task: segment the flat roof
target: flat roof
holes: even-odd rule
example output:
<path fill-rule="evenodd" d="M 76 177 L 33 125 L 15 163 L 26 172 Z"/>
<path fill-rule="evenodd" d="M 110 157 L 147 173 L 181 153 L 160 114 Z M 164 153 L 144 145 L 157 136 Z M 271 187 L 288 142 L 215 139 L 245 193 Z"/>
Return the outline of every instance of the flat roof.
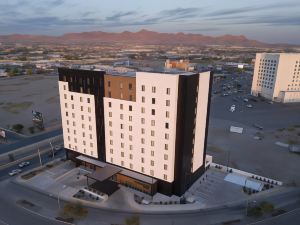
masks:
<path fill-rule="evenodd" d="M 76 157 L 76 159 L 98 166 L 104 168 L 107 166 L 108 166 L 114 171 L 118 169 L 120 174 L 130 177 L 134 178 L 143 182 L 150 183 L 148 184 L 153 184 L 157 182 L 157 179 L 144 175 L 139 173 L 122 168 L 117 166 L 112 165 L 99 161 L 95 159 L 90 158 L 83 155 L 79 155 L 81 156 Z M 117 169 L 112 169 L 112 168 L 116 168 Z M 107 172 L 108 174 L 110 173 L 108 172 Z M 101 169 L 100 171 L 102 171 Z"/>
<path fill-rule="evenodd" d="M 102 168 L 99 170 L 95 170 L 93 173 L 85 175 L 89 178 L 93 179 L 97 181 L 104 181 L 116 174 L 120 172 L 121 170 L 122 169 L 113 166 L 107 165 L 106 166 Z"/>
<path fill-rule="evenodd" d="M 262 190 L 264 185 L 261 182 L 252 180 L 252 179 L 247 177 L 235 174 L 229 173 L 224 179 L 224 180 L 241 186 L 246 186 L 244 187 L 250 188 L 257 191 L 261 191 Z"/>

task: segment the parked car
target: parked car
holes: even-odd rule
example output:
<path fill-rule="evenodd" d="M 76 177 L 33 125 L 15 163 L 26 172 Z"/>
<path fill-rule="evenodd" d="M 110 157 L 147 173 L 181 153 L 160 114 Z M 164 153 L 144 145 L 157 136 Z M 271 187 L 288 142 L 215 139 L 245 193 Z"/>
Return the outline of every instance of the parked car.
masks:
<path fill-rule="evenodd" d="M 263 127 L 258 124 L 254 123 L 253 126 L 258 129 L 261 130 L 263 130 Z"/>
<path fill-rule="evenodd" d="M 250 104 L 247 104 L 246 107 L 248 108 L 252 108 L 254 107 Z"/>
<path fill-rule="evenodd" d="M 13 170 L 10 172 L 9 173 L 10 176 L 14 176 L 22 172 L 22 170 L 20 169 L 16 169 L 14 170 Z"/>
<path fill-rule="evenodd" d="M 233 112 L 235 111 L 235 107 L 237 106 L 233 105 L 230 107 L 230 111 Z"/>
<path fill-rule="evenodd" d="M 26 161 L 27 162 L 22 162 L 18 165 L 20 169 L 21 168 L 22 168 L 26 166 L 30 165 L 30 162 Z"/>
<path fill-rule="evenodd" d="M 244 102 L 248 102 L 249 100 L 246 98 L 243 99 Z"/>

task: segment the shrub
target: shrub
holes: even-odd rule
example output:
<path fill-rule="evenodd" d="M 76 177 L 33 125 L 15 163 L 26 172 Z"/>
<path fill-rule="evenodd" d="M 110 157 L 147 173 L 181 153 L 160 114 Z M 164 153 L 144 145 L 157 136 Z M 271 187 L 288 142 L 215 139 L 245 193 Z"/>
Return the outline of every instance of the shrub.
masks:
<path fill-rule="evenodd" d="M 24 127 L 22 124 L 15 124 L 12 126 L 12 130 L 18 133 L 21 133 Z"/>

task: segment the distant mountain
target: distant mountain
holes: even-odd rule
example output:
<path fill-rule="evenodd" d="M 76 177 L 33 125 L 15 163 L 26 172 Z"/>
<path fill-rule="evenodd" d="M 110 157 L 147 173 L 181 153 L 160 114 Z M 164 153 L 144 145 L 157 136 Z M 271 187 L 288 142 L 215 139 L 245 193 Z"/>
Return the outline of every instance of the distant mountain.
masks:
<path fill-rule="evenodd" d="M 93 43 L 115 43 L 148 44 L 180 45 L 223 45 L 234 46 L 257 47 L 262 47 L 270 45 L 268 44 L 257 41 L 248 39 L 244 36 L 240 36 L 226 35 L 217 37 L 205 36 L 200 34 L 170 33 L 162 33 L 151 31 L 146 30 L 142 30 L 137 32 L 132 32 L 126 31 L 119 33 L 113 33 L 98 31 L 92 32 L 72 33 L 68 33 L 61 36 L 28 35 L 17 34 L 7 35 L 0 35 L 0 42 L 19 43 L 76 43 L 80 44 Z"/>

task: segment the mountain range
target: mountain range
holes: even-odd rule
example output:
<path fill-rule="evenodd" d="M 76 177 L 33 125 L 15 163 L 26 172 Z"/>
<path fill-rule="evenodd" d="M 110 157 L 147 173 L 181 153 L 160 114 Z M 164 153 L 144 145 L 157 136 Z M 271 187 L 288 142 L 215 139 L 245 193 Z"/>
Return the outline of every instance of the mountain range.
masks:
<path fill-rule="evenodd" d="M 225 35 L 216 37 L 201 35 L 202 34 L 179 33 L 161 33 L 143 29 L 137 32 L 132 32 L 126 31 L 119 33 L 112 33 L 99 31 L 75 33 L 69 33 L 59 36 L 33 35 L 20 34 L 0 35 L 0 42 L 7 43 L 75 43 L 79 44 L 96 43 L 117 43 L 140 44 L 152 44 L 175 45 L 201 45 L 199 46 L 214 45 L 241 46 L 248 47 L 263 47 L 272 46 L 269 44 L 249 39 L 244 36 Z"/>

